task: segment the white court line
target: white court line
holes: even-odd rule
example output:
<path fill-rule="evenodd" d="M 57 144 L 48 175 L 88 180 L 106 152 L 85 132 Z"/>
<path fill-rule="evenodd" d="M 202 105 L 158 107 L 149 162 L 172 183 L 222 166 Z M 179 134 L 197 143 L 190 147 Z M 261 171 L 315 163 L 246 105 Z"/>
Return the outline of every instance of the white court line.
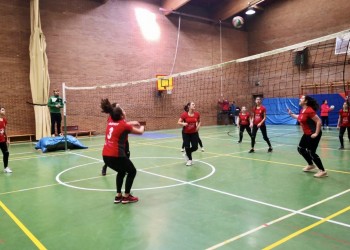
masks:
<path fill-rule="evenodd" d="M 350 189 L 347 190 L 327 198 L 323 200 L 303 208 L 299 210 L 295 210 L 267 203 L 241 196 L 211 188 L 196 184 L 192 182 L 187 182 L 174 178 L 165 176 L 142 170 L 142 172 L 164 178 L 169 179 L 187 184 L 201 188 L 205 189 L 222 194 L 223 194 L 237 198 L 267 206 L 271 207 L 290 212 L 292 212 L 288 217 L 292 216 L 293 215 L 298 214 L 313 218 L 318 219 L 320 220 L 324 218 L 306 213 L 301 212 L 330 200 L 340 196 L 350 191 Z M 332 220 L 329 220 L 329 222 L 340 225 L 350 228 L 350 225 L 348 224 Z"/>
<path fill-rule="evenodd" d="M 56 181 L 60 184 L 67 187 L 87 191 L 102 191 L 102 192 L 106 191 L 110 192 L 111 191 L 115 192 L 115 189 L 107 189 L 85 188 L 72 185 L 67 184 L 72 183 L 89 180 L 94 179 L 101 178 L 101 176 L 81 179 L 68 182 L 64 182 L 60 180 L 60 176 L 66 172 L 67 172 L 73 169 L 86 165 L 87 164 L 82 164 L 84 165 L 80 165 L 69 168 L 59 173 L 56 177 Z M 196 162 L 200 162 L 210 167 L 211 168 L 211 172 L 205 176 L 202 177 L 188 182 L 185 182 L 181 181 L 181 182 L 177 181 L 178 183 L 176 184 L 146 188 L 133 188 L 134 191 L 138 190 L 139 191 L 151 190 L 169 188 L 196 182 L 203 180 L 212 176 L 215 172 L 216 171 L 214 166 L 206 162 L 198 160 L 194 161 Z M 161 158 L 164 159 L 179 159 L 183 160 L 183 158 L 165 157 L 136 157 L 132 159 L 148 159 L 146 158 L 153 159 Z M 141 169 L 137 171 L 144 172 L 148 173 L 147 172 Z M 83 156 L 85 155 L 81 155 L 79 156 Z"/>
<path fill-rule="evenodd" d="M 305 214 L 301 212 L 316 206 L 327 201 L 338 197 L 350 191 L 350 189 L 349 189 L 335 195 L 329 197 L 316 203 L 310 205 L 294 212 L 281 217 L 266 223 L 260 226 L 241 234 L 224 241 L 215 245 L 211 247 L 207 248 L 207 250 L 213 250 L 235 241 L 260 230 L 269 226 L 276 223 L 286 219 L 297 214 Z M 338 224 L 346 227 L 350 227 L 350 225 L 343 223 Z M 336 224 L 340 223 L 339 222 L 331 220 L 327 221 Z M 320 220 L 324 218 L 319 218 Z"/>
<path fill-rule="evenodd" d="M 350 189 L 347 190 L 327 198 L 321 201 L 308 206 L 299 210 L 295 210 L 276 205 L 271 204 L 242 196 L 211 188 L 200 185 L 190 182 L 183 181 L 178 179 L 161 175 L 152 173 L 144 170 L 141 171 L 145 173 L 146 173 L 167 179 L 169 179 L 186 184 L 201 188 L 222 194 L 223 194 L 240 199 L 267 206 L 290 212 L 291 212 L 293 216 L 294 214 L 298 214 L 313 218 L 318 219 L 320 220 L 324 218 L 306 213 L 301 212 L 303 211 L 327 201 L 333 199 L 342 195 L 350 191 Z M 328 220 L 327 222 L 333 223 L 339 225 L 345 226 L 350 228 L 350 225 L 340 222 L 332 220 Z M 73 154 L 91 159 L 93 159 L 98 160 L 98 159 L 91 157 L 74 153 L 71 154 Z"/>

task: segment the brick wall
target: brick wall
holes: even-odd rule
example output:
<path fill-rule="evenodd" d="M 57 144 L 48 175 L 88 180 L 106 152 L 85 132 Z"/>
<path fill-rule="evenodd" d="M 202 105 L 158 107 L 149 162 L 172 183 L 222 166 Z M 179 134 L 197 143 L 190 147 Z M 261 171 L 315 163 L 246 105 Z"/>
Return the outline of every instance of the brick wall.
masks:
<path fill-rule="evenodd" d="M 40 2 L 42 28 L 46 37 L 51 89 L 60 87 L 63 81 L 69 86 L 89 86 L 122 82 L 153 78 L 157 74 L 169 74 L 172 67 L 176 45 L 178 17 L 165 17 L 159 10 L 158 1 L 107 1 L 106 5 L 98 1 L 86 0 L 46 0 Z M 180 84 L 175 83 L 174 96 L 156 97 L 155 82 L 134 88 L 121 88 L 112 91 L 121 92 L 119 96 L 109 93 L 89 93 L 83 96 L 75 92 L 70 95 L 67 104 L 68 123 L 72 125 L 77 124 L 83 127 L 93 127 L 103 131 L 105 124 L 105 115 L 101 115 L 98 106 L 100 98 L 109 97 L 125 106 L 130 119 L 144 119 L 151 117 L 147 122 L 147 129 L 173 128 L 185 103 L 190 100 L 206 100 L 203 104 L 199 101 L 198 109 L 210 115 L 205 120 L 205 125 L 216 124 L 215 104 L 220 92 L 218 88 L 205 92 L 206 96 L 197 97 L 197 91 L 202 82 L 193 82 L 182 90 Z M 29 81 L 29 61 L 28 52 L 30 31 L 29 2 L 20 0 L 10 1 L 0 0 L 1 35 L 0 60 L 0 73 L 1 85 L 5 87 L 1 102 L 7 109 L 10 133 L 34 133 L 33 108 L 25 102 L 31 100 Z M 219 27 L 182 17 L 180 41 L 174 73 L 212 65 L 220 62 Z M 247 56 L 246 33 L 223 27 L 223 61 Z M 147 41 L 143 36 L 135 15 L 135 8 L 143 8 L 154 14 L 161 33 L 159 41 Z M 71 111 L 72 106 L 82 112 Z M 180 91 L 189 92 L 184 96 Z M 175 98 L 175 91 L 180 96 Z"/>
<path fill-rule="evenodd" d="M 0 105 L 5 107 L 9 124 L 8 126 L 9 130 L 8 133 L 26 133 L 33 132 L 35 128 L 33 107 L 25 102 L 31 102 L 31 93 L 29 79 L 29 52 L 28 54 L 30 31 L 30 24 L 29 1 L 14 0 L 10 1 L 0 0 L 0 84 L 1 88 Z"/>
<path fill-rule="evenodd" d="M 264 11 L 249 19 L 247 25 L 249 49 L 249 54 L 252 55 L 298 43 L 344 30 L 349 29 L 350 25 L 350 17 L 349 13 L 350 7 L 350 1 L 346 0 L 335 0 L 331 1 L 327 0 L 285 0 L 281 1 L 272 1 Z"/>
<path fill-rule="evenodd" d="M 46 37 L 51 89 L 60 87 L 63 81 L 69 86 L 95 86 L 153 78 L 157 74 L 169 74 L 172 68 L 176 44 L 178 16 L 165 17 L 158 10 L 158 1 L 131 1 L 111 0 L 102 5 L 100 1 L 90 0 L 45 0 L 40 2 L 42 28 Z M 255 62 L 227 65 L 221 69 L 206 71 L 190 76 L 185 75 L 175 79 L 175 86 L 172 95 L 157 96 L 155 89 L 156 83 L 151 82 L 119 88 L 99 89 L 92 91 L 67 91 L 67 124 L 88 128 L 93 128 L 103 133 L 105 127 L 106 115 L 99 112 L 99 102 L 101 98 L 106 97 L 118 102 L 125 108 L 129 120 L 137 120 L 146 121 L 148 130 L 171 128 L 177 128 L 176 123 L 185 103 L 193 100 L 202 114 L 203 125 L 216 124 L 217 100 L 222 94 L 231 100 L 235 98 L 237 104 L 249 106 L 252 94 L 262 93 L 266 96 L 295 96 L 300 93 L 300 85 L 310 79 L 306 70 L 299 74 L 296 67 L 290 66 L 282 73 L 283 77 L 275 77 L 268 85 L 267 79 L 272 79 L 271 67 L 282 67 L 283 63 L 275 58 L 270 62 L 266 62 L 266 70 L 260 67 L 258 76 L 264 76 L 264 85 L 254 86 L 257 74 Z M 274 49 L 342 30 L 349 26 L 349 18 L 341 10 L 349 7 L 348 1 L 338 0 L 340 4 L 322 0 L 315 11 L 306 10 L 312 0 L 294 1 L 275 1 L 275 2 L 261 14 L 248 22 L 247 32 L 238 31 L 227 27 L 222 28 L 223 61 L 244 57 L 251 54 Z M 31 133 L 35 132 L 33 107 L 25 102 L 31 100 L 29 80 L 29 58 L 28 53 L 30 30 L 29 1 L 15 0 L 0 0 L 0 83 L 3 89 L 0 102 L 7 109 L 10 133 Z M 220 63 L 219 27 L 182 17 L 180 39 L 174 73 L 186 71 Z M 142 34 L 135 15 L 135 8 L 143 8 L 154 14 L 160 31 L 160 39 L 156 41 L 147 41 Z M 332 15 L 329 19 L 325 18 L 325 13 Z M 326 79 L 321 77 L 317 82 Z"/>

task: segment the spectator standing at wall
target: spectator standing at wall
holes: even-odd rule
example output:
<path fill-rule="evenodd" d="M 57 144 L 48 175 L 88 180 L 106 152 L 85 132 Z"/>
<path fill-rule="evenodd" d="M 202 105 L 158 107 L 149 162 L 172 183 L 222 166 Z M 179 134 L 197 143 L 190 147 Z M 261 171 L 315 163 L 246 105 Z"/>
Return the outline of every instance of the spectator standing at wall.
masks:
<path fill-rule="evenodd" d="M 329 127 L 329 112 L 335 108 L 329 107 L 328 102 L 327 100 L 323 100 L 321 107 L 321 112 L 320 116 L 321 114 L 322 126 L 324 130 L 325 128 L 325 124 L 328 130 Z"/>
<path fill-rule="evenodd" d="M 222 98 L 222 100 L 220 100 L 219 98 L 218 103 L 221 107 L 221 120 L 224 120 L 224 124 L 227 125 L 228 125 L 229 116 L 229 112 L 230 108 L 229 102 L 227 98 Z"/>
<path fill-rule="evenodd" d="M 237 120 L 239 115 L 241 111 L 241 108 L 238 106 L 236 106 L 235 114 L 236 120 L 236 124 L 238 124 L 238 121 Z"/>
<path fill-rule="evenodd" d="M 233 124 L 236 126 L 237 126 L 236 119 L 236 106 L 235 101 L 233 101 L 230 107 L 229 115 L 232 120 L 233 120 Z"/>
<path fill-rule="evenodd" d="M 54 89 L 54 95 L 49 97 L 48 103 L 49 111 L 50 109 L 51 123 L 51 134 L 53 138 L 56 134 L 55 133 L 55 123 L 57 126 L 57 133 L 58 135 L 62 135 L 61 132 L 61 123 L 62 119 L 61 114 L 61 108 L 62 110 L 64 104 L 62 99 L 59 95 L 59 91 L 58 89 Z"/>

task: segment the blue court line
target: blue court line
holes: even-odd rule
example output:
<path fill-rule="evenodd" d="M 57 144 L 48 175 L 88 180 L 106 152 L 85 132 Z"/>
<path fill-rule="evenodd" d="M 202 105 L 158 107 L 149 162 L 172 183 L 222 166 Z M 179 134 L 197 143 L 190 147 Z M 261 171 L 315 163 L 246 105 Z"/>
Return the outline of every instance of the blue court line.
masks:
<path fill-rule="evenodd" d="M 179 137 L 179 135 L 171 134 L 158 133 L 152 132 L 146 132 L 140 137 L 146 138 L 153 139 L 157 139 L 174 138 Z"/>

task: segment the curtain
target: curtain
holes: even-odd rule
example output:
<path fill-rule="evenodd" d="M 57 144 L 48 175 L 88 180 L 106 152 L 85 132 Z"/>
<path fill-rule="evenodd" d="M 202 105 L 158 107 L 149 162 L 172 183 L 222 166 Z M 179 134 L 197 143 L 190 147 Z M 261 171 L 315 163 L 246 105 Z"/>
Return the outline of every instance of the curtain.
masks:
<path fill-rule="evenodd" d="M 42 31 L 41 26 L 39 10 L 39 0 L 31 0 L 30 4 L 31 32 L 29 49 L 30 57 L 30 80 L 32 99 L 34 105 L 36 137 L 37 140 L 51 135 L 50 126 L 51 128 L 51 123 L 49 110 L 47 106 L 49 95 L 50 82 L 48 70 L 48 61 L 46 53 L 46 44 L 45 37 Z"/>

